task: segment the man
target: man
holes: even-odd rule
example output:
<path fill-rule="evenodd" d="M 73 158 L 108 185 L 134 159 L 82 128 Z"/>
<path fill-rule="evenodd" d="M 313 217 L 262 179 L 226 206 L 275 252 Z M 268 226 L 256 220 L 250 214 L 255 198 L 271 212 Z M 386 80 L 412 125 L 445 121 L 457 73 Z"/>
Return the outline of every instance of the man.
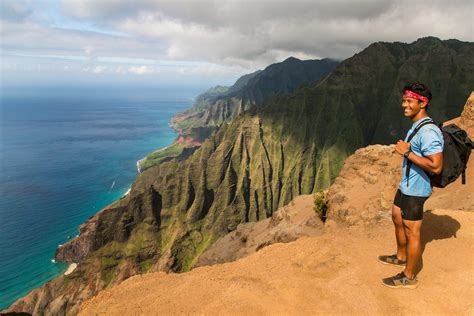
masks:
<path fill-rule="evenodd" d="M 418 126 L 432 119 L 428 116 L 427 107 L 433 95 L 423 83 L 409 83 L 403 89 L 402 105 L 404 115 L 412 120 L 413 124 L 404 141 L 399 140 L 395 147 L 396 152 L 404 157 L 402 179 L 395 197 L 392 209 L 392 220 L 394 224 L 397 247 L 397 253 L 393 255 L 378 256 L 381 263 L 405 267 L 404 271 L 392 277 L 383 279 L 383 284 L 392 288 L 416 288 L 418 283 L 415 274 L 415 268 L 421 256 L 420 232 L 423 214 L 423 205 L 432 193 L 432 187 L 427 173 L 437 174 L 441 173 L 443 161 L 443 147 L 444 143 L 442 134 L 439 128 L 433 124 L 423 125 L 413 137 L 410 142 L 407 142 L 409 136 Z M 412 163 L 407 177 L 406 170 L 408 162 Z"/>

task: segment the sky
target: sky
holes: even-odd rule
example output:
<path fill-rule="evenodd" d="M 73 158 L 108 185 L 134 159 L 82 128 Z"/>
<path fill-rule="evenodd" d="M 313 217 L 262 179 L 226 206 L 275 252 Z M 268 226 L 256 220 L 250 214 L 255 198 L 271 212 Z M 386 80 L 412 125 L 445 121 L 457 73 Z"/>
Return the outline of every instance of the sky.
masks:
<path fill-rule="evenodd" d="M 434 36 L 444 39 L 454 38 L 473 42 L 474 0 L 427 1 L 387 0 L 300 0 L 286 1 L 264 0 L 201 0 L 191 1 L 133 0 L 0 0 L 0 89 L 25 86 L 136 85 L 196 85 L 200 86 L 231 85 L 238 77 L 283 60 L 291 56 L 303 59 L 333 58 L 338 59 L 348 58 L 374 42 L 381 41 L 391 42 L 398 41 L 410 43 L 421 37 Z"/>

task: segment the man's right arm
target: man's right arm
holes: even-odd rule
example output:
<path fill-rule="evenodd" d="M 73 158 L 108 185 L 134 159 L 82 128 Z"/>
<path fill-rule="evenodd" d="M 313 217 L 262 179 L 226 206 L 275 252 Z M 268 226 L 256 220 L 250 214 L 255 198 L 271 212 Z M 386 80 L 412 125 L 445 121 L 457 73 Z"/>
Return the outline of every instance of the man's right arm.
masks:
<path fill-rule="evenodd" d="M 408 154 L 408 159 L 416 165 L 424 170 L 435 174 L 439 174 L 442 172 L 443 160 L 443 154 L 442 152 L 430 155 L 423 157 L 417 156 L 414 152 L 410 152 L 409 156 Z"/>

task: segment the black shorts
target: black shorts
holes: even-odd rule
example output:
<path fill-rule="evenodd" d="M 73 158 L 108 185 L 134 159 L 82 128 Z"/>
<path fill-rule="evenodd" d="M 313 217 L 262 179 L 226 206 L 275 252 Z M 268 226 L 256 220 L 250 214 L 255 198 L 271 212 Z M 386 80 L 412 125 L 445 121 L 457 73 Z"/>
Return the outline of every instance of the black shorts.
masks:
<path fill-rule="evenodd" d="M 424 204 L 428 197 L 423 197 L 411 196 L 403 194 L 400 190 L 398 190 L 395 197 L 394 201 L 394 205 L 400 207 L 401 211 L 402 218 L 406 220 L 422 220 L 423 216 L 423 208 Z"/>

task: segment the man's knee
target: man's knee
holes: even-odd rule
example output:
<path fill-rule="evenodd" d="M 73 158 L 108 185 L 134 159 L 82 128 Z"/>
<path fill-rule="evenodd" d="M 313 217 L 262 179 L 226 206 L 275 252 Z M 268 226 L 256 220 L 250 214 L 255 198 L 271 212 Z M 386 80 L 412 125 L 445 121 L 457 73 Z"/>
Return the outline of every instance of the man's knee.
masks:
<path fill-rule="evenodd" d="M 407 238 L 412 239 L 419 239 L 421 234 L 421 221 L 411 221 L 403 220 L 403 226 L 405 230 L 405 235 L 406 233 Z"/>
<path fill-rule="evenodd" d="M 402 226 L 403 224 L 403 222 L 401 214 L 401 209 L 398 207 L 394 205 L 392 207 L 392 220 L 394 224 L 398 226 Z"/>

